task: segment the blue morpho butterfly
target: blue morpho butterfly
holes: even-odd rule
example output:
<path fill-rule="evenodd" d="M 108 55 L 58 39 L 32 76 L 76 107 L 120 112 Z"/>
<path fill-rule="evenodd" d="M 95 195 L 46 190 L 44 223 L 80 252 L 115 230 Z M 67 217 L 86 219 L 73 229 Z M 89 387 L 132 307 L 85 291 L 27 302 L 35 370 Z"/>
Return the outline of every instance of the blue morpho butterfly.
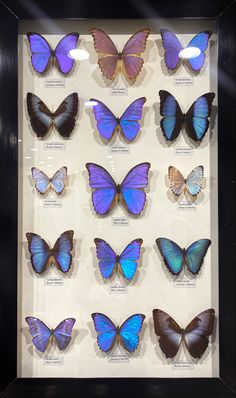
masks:
<path fill-rule="evenodd" d="M 71 340 L 72 329 L 76 321 L 74 318 L 68 318 L 59 323 L 59 325 L 54 329 L 50 329 L 39 319 L 31 316 L 25 318 L 26 321 L 29 327 L 30 332 L 33 338 L 32 341 L 35 347 L 41 352 L 45 352 L 50 342 L 50 341 L 54 340 L 60 350 L 65 350 L 69 344 Z"/>
<path fill-rule="evenodd" d="M 36 134 L 40 138 L 44 138 L 52 127 L 55 127 L 59 133 L 63 138 L 69 138 L 73 130 L 75 125 L 75 121 L 78 111 L 79 103 L 78 94 L 75 92 L 69 95 L 64 99 L 55 112 L 51 112 L 43 101 L 39 97 L 32 93 L 28 92 L 27 95 L 27 110 L 29 115 L 32 128 Z"/>
<path fill-rule="evenodd" d="M 46 73 L 49 68 L 50 64 L 54 63 L 58 70 L 64 75 L 68 74 L 71 70 L 74 64 L 74 59 L 69 56 L 70 50 L 76 49 L 77 42 L 79 37 L 79 33 L 72 33 L 68 34 L 61 39 L 54 50 L 51 47 L 45 38 L 41 35 L 37 33 L 33 32 L 28 32 L 27 37 L 30 45 L 31 55 L 31 62 L 33 67 L 36 72 L 42 75 Z"/>
<path fill-rule="evenodd" d="M 164 60 L 165 58 L 165 63 L 168 69 L 173 70 L 177 68 L 181 60 L 185 62 L 190 66 L 193 71 L 200 71 L 204 63 L 205 59 L 205 52 L 208 46 L 209 40 L 212 34 L 213 33 L 209 31 L 205 31 L 201 32 L 194 36 L 188 44 L 186 48 L 193 48 L 198 50 L 197 56 L 187 58 L 187 59 L 181 57 L 181 52 L 183 48 L 179 40 L 175 34 L 171 31 L 167 29 L 161 29 L 160 31 L 162 38 L 162 44 L 165 51 Z"/>
<path fill-rule="evenodd" d="M 132 215 L 139 215 L 143 210 L 146 200 L 146 194 L 143 189 L 148 185 L 148 174 L 150 166 L 150 163 L 144 162 L 133 167 L 128 173 L 121 184 L 117 184 L 105 168 L 93 163 L 87 163 L 86 167 L 89 173 L 89 186 L 93 189 L 92 198 L 93 206 L 96 212 L 100 215 L 106 215 L 114 207 L 116 203 L 121 202 L 125 209 Z"/>
<path fill-rule="evenodd" d="M 67 179 L 67 167 L 62 167 L 58 170 L 56 171 L 54 175 L 50 178 L 42 171 L 36 167 L 32 167 L 31 170 L 32 175 L 34 182 L 36 190 L 42 195 L 46 194 L 49 190 L 49 189 L 53 189 L 59 196 L 63 193 Z"/>
<path fill-rule="evenodd" d="M 99 347 L 103 352 L 107 352 L 111 350 L 114 346 L 116 342 L 120 342 L 125 349 L 131 353 L 137 349 L 139 342 L 139 334 L 141 331 L 142 325 L 146 315 L 136 314 L 129 317 L 120 327 L 118 326 L 116 327 L 112 321 L 105 315 L 101 313 L 94 313 L 91 315 L 94 322 L 95 330 L 98 332 L 97 341 Z"/>
<path fill-rule="evenodd" d="M 142 118 L 142 112 L 144 104 L 146 101 L 146 97 L 141 97 L 132 102 L 124 112 L 120 118 L 117 118 L 104 103 L 96 99 L 90 99 L 91 103 L 94 103 L 93 108 L 94 115 L 97 122 L 97 128 L 101 136 L 108 141 L 110 141 L 114 134 L 117 129 L 118 129 L 128 143 L 132 142 L 136 138 L 140 128 L 139 120 Z"/>
<path fill-rule="evenodd" d="M 185 179 L 180 171 L 176 168 L 172 166 L 169 166 L 168 171 L 168 175 L 170 182 L 170 190 L 175 194 L 173 195 L 179 196 L 186 191 L 193 197 L 198 195 L 198 194 L 202 189 L 202 181 L 204 177 L 204 169 L 202 165 L 195 167 L 189 174 L 187 178 Z"/>
<path fill-rule="evenodd" d="M 183 248 L 183 249 L 177 244 L 171 240 L 166 238 L 156 238 L 156 243 L 162 256 L 165 263 L 170 272 L 174 275 L 179 275 L 185 266 L 193 275 L 198 274 L 200 270 L 204 260 L 204 258 L 211 243 L 211 240 L 207 239 L 200 239 L 192 243 L 187 249 Z"/>
<path fill-rule="evenodd" d="M 189 109 L 186 114 L 182 113 L 182 112 L 178 103 L 174 96 L 167 91 L 163 90 L 159 90 L 160 100 L 160 113 L 163 117 L 160 122 L 162 131 L 166 140 L 171 141 L 175 140 L 178 136 L 183 127 L 185 127 L 188 137 L 196 141 L 201 141 L 207 131 L 209 126 L 209 122 L 208 118 L 210 117 L 212 110 L 212 104 L 215 94 L 211 92 L 202 95 L 196 99 Z"/>
<path fill-rule="evenodd" d="M 102 239 L 96 238 L 94 241 L 96 245 L 96 252 L 99 263 L 99 266 L 102 277 L 106 279 L 110 278 L 114 272 L 117 267 L 123 276 L 129 281 L 133 278 L 136 272 L 138 264 L 140 257 L 141 246 L 144 240 L 140 239 L 136 239 L 130 242 L 123 251 L 120 255 L 116 255 L 116 254 L 108 243 Z"/>
<path fill-rule="evenodd" d="M 26 237 L 28 241 L 28 248 L 31 255 L 30 259 L 33 268 L 35 272 L 40 274 L 47 270 L 49 265 L 53 263 L 58 269 L 64 273 L 68 272 L 70 268 L 72 261 L 72 257 L 71 252 L 73 248 L 73 237 L 74 231 L 68 230 L 61 234 L 57 240 L 53 248 L 51 249 L 44 239 L 38 235 L 34 233 L 26 233 Z"/>

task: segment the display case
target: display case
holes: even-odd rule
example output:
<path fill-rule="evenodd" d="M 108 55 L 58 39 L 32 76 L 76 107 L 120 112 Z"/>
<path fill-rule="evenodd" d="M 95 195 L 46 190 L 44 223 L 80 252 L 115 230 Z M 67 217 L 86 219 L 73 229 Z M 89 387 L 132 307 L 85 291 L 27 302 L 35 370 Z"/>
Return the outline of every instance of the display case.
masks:
<path fill-rule="evenodd" d="M 73 3 L 60 2 L 60 11 L 43 2 L 33 2 L 27 5 L 10 1 L 1 5 L 1 71 L 1 142 L 2 214 L 1 253 L 3 268 L 1 292 L 1 319 L 2 357 L 6 358 L 1 384 L 4 396 L 61 396 L 68 391 L 73 395 L 80 391 L 89 396 L 119 395 L 124 389 L 149 396 L 200 395 L 220 397 L 234 396 L 235 350 L 233 339 L 235 332 L 234 268 L 235 252 L 233 150 L 234 139 L 235 105 L 235 3 L 199 3 L 198 12 L 183 3 L 176 9 L 172 2 L 158 5 L 147 2 L 127 7 L 127 14 L 92 11 Z"/>

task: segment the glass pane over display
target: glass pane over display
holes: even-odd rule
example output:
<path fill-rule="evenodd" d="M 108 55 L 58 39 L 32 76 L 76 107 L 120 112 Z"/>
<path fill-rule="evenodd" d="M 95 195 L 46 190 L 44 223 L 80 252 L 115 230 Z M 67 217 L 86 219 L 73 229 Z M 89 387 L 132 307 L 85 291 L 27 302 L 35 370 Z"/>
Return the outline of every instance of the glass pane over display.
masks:
<path fill-rule="evenodd" d="M 19 25 L 19 224 L 18 238 L 18 377 L 177 377 L 217 377 L 219 372 L 218 311 L 217 100 L 217 40 L 216 23 L 212 20 L 54 20 L 21 21 Z"/>

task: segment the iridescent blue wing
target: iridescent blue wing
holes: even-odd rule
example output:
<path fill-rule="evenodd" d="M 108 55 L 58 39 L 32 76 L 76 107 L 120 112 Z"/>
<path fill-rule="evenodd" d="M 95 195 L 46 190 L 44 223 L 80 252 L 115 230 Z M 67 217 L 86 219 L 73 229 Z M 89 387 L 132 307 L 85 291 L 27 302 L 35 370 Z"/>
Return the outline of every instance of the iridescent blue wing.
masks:
<path fill-rule="evenodd" d="M 72 251 L 73 247 L 73 237 L 74 231 L 70 230 L 68 230 L 61 234 L 59 238 L 57 240 L 52 250 L 54 259 L 55 259 L 55 264 L 58 268 L 60 270 L 64 273 L 68 272 L 70 268 L 72 261 L 72 256 L 70 252 Z"/>
<path fill-rule="evenodd" d="M 46 349 L 49 343 L 52 332 L 51 331 L 42 321 L 37 318 L 33 317 L 26 317 L 25 319 L 29 327 L 30 333 L 33 338 L 32 341 L 35 347 L 41 352 L 45 352 Z"/>
<path fill-rule="evenodd" d="M 144 240 L 140 239 L 136 239 L 132 241 L 131 241 L 123 251 L 119 257 L 119 262 L 121 270 L 123 275 L 127 280 L 131 280 L 134 276 L 135 275 L 140 257 L 141 246 Z"/>
<path fill-rule="evenodd" d="M 33 129 L 37 136 L 37 137 L 44 138 L 52 126 L 53 122 L 53 115 L 42 100 L 39 97 L 32 93 L 28 92 L 27 95 L 27 109 L 29 116 L 31 125 Z"/>
<path fill-rule="evenodd" d="M 145 101 L 146 103 L 146 99 L 145 97 L 141 97 L 131 103 L 124 113 L 122 115 L 119 122 L 121 129 L 125 139 L 129 142 L 132 142 L 136 137 L 140 129 L 140 126 L 139 121 L 142 117 L 142 112 Z"/>
<path fill-rule="evenodd" d="M 157 240 L 156 238 L 156 243 L 163 258 L 164 262 L 169 270 L 173 275 L 178 275 L 182 270 L 184 263 L 184 256 L 183 251 L 176 243 L 169 239 L 163 238 L 158 238 Z"/>
<path fill-rule="evenodd" d="M 56 64 L 60 72 L 64 74 L 68 74 L 71 70 L 74 64 L 74 59 L 69 56 L 70 49 L 71 50 L 72 50 L 76 48 L 78 39 L 79 38 L 79 34 L 74 32 L 69 34 L 68 34 L 61 39 L 58 44 L 55 50 L 55 55 L 57 63 Z"/>
<path fill-rule="evenodd" d="M 215 96 L 214 92 L 209 92 L 199 97 L 192 105 L 188 111 L 186 115 L 186 130 L 189 137 L 196 141 L 201 141 L 207 131 L 209 126 L 209 122 L 208 118 L 210 117 L 212 110 L 212 103 Z"/>
<path fill-rule="evenodd" d="M 96 245 L 96 254 L 99 262 L 99 266 L 102 277 L 106 279 L 110 278 L 114 271 L 116 266 L 116 254 L 107 242 L 102 239 L 96 238 L 94 241 Z"/>
<path fill-rule="evenodd" d="M 180 42 L 176 36 L 173 32 L 167 29 L 161 29 L 160 31 L 162 39 L 162 44 L 165 51 L 164 60 L 165 58 L 165 63 L 168 69 L 173 70 L 178 66 L 180 60 L 179 55 L 180 51 L 182 50 L 182 46 Z"/>
<path fill-rule="evenodd" d="M 96 99 L 91 98 L 90 101 L 96 102 L 96 105 L 93 106 L 93 110 L 94 114 L 97 124 L 97 128 L 101 136 L 107 140 L 108 141 L 111 139 L 115 131 L 117 124 L 117 119 L 107 106 L 102 102 Z"/>
<path fill-rule="evenodd" d="M 76 320 L 73 318 L 68 318 L 59 323 L 59 325 L 54 329 L 53 333 L 52 333 L 58 346 L 60 350 L 65 350 L 70 342 L 71 340 L 71 338 L 72 330 Z"/>
<path fill-rule="evenodd" d="M 54 119 L 53 118 L 53 122 L 56 128 L 62 137 L 67 138 L 69 138 L 74 128 L 76 120 L 76 116 L 78 112 L 79 104 L 78 94 L 75 92 L 66 97 L 53 115 Z"/>
<path fill-rule="evenodd" d="M 191 67 L 194 71 L 199 71 L 202 67 L 204 63 L 205 59 L 205 55 L 204 51 L 207 49 L 210 37 L 211 37 L 212 32 L 210 32 L 204 31 L 206 32 L 201 32 L 194 36 L 187 46 L 188 47 L 195 47 L 199 49 L 201 51 L 198 57 L 193 58 L 189 58 L 188 61 Z"/>
<path fill-rule="evenodd" d="M 99 313 L 92 313 L 91 316 L 93 320 L 95 328 L 98 334 L 97 338 L 97 342 L 99 347 L 103 352 L 107 352 L 111 350 L 114 346 L 116 341 L 117 333 L 117 329 L 115 325 L 113 323 L 106 315 Z"/>
<path fill-rule="evenodd" d="M 179 349 L 182 339 L 182 331 L 180 327 L 172 317 L 163 311 L 159 309 L 154 309 L 153 312 L 154 329 L 156 334 L 159 338 L 159 344 L 161 349 L 167 358 L 173 358 L 177 353 Z"/>
<path fill-rule="evenodd" d="M 31 61 L 32 65 L 36 72 L 43 75 L 47 70 L 49 66 L 51 57 L 51 48 L 46 39 L 41 35 L 37 33 L 31 32 L 30 32 L 26 34 L 29 42 L 31 54 Z"/>
<path fill-rule="evenodd" d="M 167 91 L 163 90 L 159 90 L 160 102 L 160 113 L 163 117 L 160 122 L 161 128 L 165 138 L 170 141 L 175 140 L 178 136 L 181 130 L 182 126 L 182 112 L 179 105 L 174 96 Z"/>
<path fill-rule="evenodd" d="M 122 183 L 120 188 L 122 197 L 122 202 L 127 211 L 133 215 L 139 215 L 142 211 L 144 207 L 146 200 L 146 194 L 143 189 L 148 185 L 148 174 L 150 166 L 150 163 L 146 162 L 137 165 L 130 170 L 124 179 Z"/>
<path fill-rule="evenodd" d="M 196 168 L 191 171 L 186 180 L 186 188 L 190 195 L 195 196 L 202 190 L 202 180 L 204 176 L 204 170 L 203 166 L 197 166 Z"/>
<path fill-rule="evenodd" d="M 67 179 L 67 167 L 63 166 L 65 167 L 62 167 L 58 170 L 56 172 L 51 179 L 51 184 L 55 192 L 59 195 L 63 193 Z"/>
<path fill-rule="evenodd" d="M 46 193 L 50 187 L 50 180 L 46 174 L 42 171 L 39 169 L 35 167 L 33 167 L 31 168 L 32 178 L 33 178 L 36 190 L 42 195 Z"/>
<path fill-rule="evenodd" d="M 115 182 L 109 173 L 102 167 L 96 164 L 92 163 L 86 163 L 86 167 L 89 173 L 89 183 L 90 187 L 94 190 L 92 194 L 92 199 L 94 210 L 100 215 L 104 215 L 108 213 L 112 209 L 116 202 L 117 187 Z"/>
<path fill-rule="evenodd" d="M 131 316 L 121 325 L 120 330 L 121 342 L 124 348 L 130 352 L 132 352 L 136 350 L 138 346 L 139 342 L 139 334 L 141 331 L 143 322 L 145 318 L 145 315 L 140 314 L 136 314 Z"/>
<path fill-rule="evenodd" d="M 199 272 L 204 260 L 204 258 L 211 243 L 212 242 L 208 239 L 200 239 L 191 244 L 186 250 L 185 257 L 185 261 L 188 269 L 192 274 L 196 274 Z"/>
<path fill-rule="evenodd" d="M 195 317 L 184 330 L 184 340 L 187 348 L 190 354 L 195 358 L 200 358 L 203 354 L 208 346 L 209 342 L 208 337 L 212 334 L 214 326 L 215 314 L 214 309 L 207 309 Z"/>
<path fill-rule="evenodd" d="M 38 235 L 33 233 L 26 233 L 26 237 L 28 241 L 28 248 L 31 255 L 30 260 L 34 271 L 40 274 L 45 271 L 49 264 L 51 255 L 51 251 L 50 248 L 43 238 L 42 240 L 42 238 Z"/>

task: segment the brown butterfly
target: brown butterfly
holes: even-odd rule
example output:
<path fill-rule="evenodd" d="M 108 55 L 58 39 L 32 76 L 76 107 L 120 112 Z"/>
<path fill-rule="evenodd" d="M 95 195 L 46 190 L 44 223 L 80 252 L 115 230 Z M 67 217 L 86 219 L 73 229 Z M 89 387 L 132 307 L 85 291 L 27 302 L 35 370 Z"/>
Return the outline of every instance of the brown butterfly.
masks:
<path fill-rule="evenodd" d="M 177 196 L 179 196 L 187 191 L 191 196 L 197 196 L 198 194 L 202 189 L 202 181 L 204 177 L 204 170 L 203 166 L 198 166 L 191 171 L 186 179 L 185 179 L 180 171 L 176 168 L 172 166 L 169 166 L 168 170 L 168 174 L 170 182 L 170 188 L 173 193 Z"/>

